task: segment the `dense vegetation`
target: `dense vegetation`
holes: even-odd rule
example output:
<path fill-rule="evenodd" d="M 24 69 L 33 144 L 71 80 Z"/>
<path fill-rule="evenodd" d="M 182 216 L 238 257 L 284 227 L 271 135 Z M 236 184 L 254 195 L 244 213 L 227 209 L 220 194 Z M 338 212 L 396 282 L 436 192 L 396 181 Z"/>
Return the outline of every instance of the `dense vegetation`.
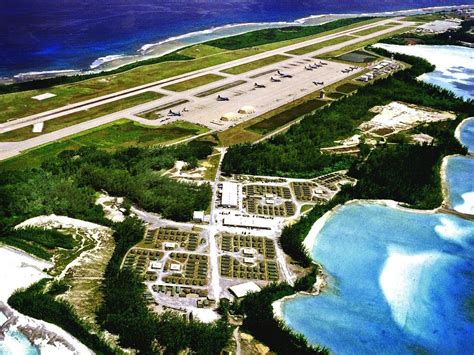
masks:
<path fill-rule="evenodd" d="M 104 304 L 98 312 L 98 321 L 109 331 L 120 336 L 120 344 L 124 347 L 130 347 L 138 350 L 142 353 L 163 352 L 167 354 L 177 354 L 182 350 L 189 349 L 198 354 L 218 354 L 228 343 L 232 330 L 225 321 L 219 321 L 212 324 L 205 324 L 194 320 L 186 321 L 182 316 L 171 313 L 166 313 L 158 315 L 150 311 L 144 298 L 145 287 L 141 278 L 132 271 L 127 269 L 120 270 L 120 263 L 129 248 L 143 238 L 144 226 L 137 219 L 129 218 L 116 226 L 114 236 L 116 247 L 113 255 L 107 267 L 104 284 Z"/>
<path fill-rule="evenodd" d="M 45 279 L 23 290 L 17 290 L 8 300 L 9 305 L 21 313 L 37 319 L 40 319 L 57 325 L 77 338 L 85 345 L 94 351 L 99 354 L 115 354 L 112 348 L 102 339 L 98 335 L 91 332 L 85 324 L 77 315 L 74 311 L 71 305 L 54 297 L 54 288 L 52 294 L 45 291 L 47 280 Z"/>
<path fill-rule="evenodd" d="M 244 315 L 243 329 L 248 331 L 254 335 L 257 339 L 263 342 L 279 354 L 286 355 L 300 354 L 304 355 L 309 354 L 327 354 L 330 352 L 325 348 L 316 347 L 309 344 L 303 335 L 297 334 L 287 327 L 284 322 L 274 317 L 272 303 L 286 296 L 290 296 L 299 291 L 309 291 L 315 283 L 307 282 L 309 280 L 313 280 L 314 273 L 310 273 L 310 277 L 304 281 L 299 283 L 299 288 L 295 288 L 285 283 L 276 284 L 272 284 L 264 288 L 259 293 L 252 293 L 248 295 L 234 307 L 237 313 Z M 302 285 L 311 287 L 306 288 Z"/>
<path fill-rule="evenodd" d="M 398 35 L 381 41 L 381 42 L 385 43 L 402 45 L 415 42 L 418 44 L 433 45 L 458 45 L 463 43 L 461 42 L 474 43 L 474 34 L 471 30 L 474 26 L 474 21 L 473 19 L 462 21 L 461 28 L 454 32 L 448 32 L 437 34 L 429 34 L 407 33 Z"/>
<path fill-rule="evenodd" d="M 233 36 L 227 37 L 206 42 L 206 44 L 216 47 L 228 50 L 233 50 L 263 45 L 282 41 L 295 39 L 318 34 L 327 31 L 333 30 L 341 27 L 350 25 L 371 19 L 370 17 L 359 17 L 355 18 L 342 19 L 315 26 L 294 26 L 282 28 L 264 29 Z"/>
<path fill-rule="evenodd" d="M 350 167 L 353 162 L 349 157 L 323 154 L 319 151 L 321 147 L 334 144 L 334 140 L 348 137 L 355 132 L 359 124 L 371 118 L 369 109 L 377 105 L 383 105 L 395 100 L 431 107 L 438 109 L 455 111 L 461 113 L 468 113 L 473 111 L 473 103 L 463 101 L 450 92 L 431 85 L 418 82 L 415 78 L 423 73 L 433 70 L 433 66 L 422 59 L 397 54 L 397 58 L 413 65 L 410 69 L 397 73 L 389 78 L 378 80 L 373 84 L 360 88 L 356 94 L 333 103 L 328 107 L 322 109 L 316 113 L 305 117 L 300 124 L 292 126 L 287 133 L 275 137 L 269 140 L 256 144 L 244 144 L 231 147 L 224 158 L 222 169 L 225 174 L 240 173 L 263 175 L 272 175 L 302 177 L 311 177 L 325 173 Z M 243 155 L 247 159 L 240 159 Z"/>

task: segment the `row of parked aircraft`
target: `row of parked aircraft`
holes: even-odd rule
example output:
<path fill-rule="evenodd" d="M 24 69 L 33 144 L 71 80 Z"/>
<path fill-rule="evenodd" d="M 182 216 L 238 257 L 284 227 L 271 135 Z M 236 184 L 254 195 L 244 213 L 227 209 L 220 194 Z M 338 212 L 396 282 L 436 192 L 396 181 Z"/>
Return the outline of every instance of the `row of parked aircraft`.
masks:
<path fill-rule="evenodd" d="M 318 63 L 310 64 L 307 66 L 305 66 L 305 70 L 311 71 L 322 67 L 323 66 L 327 65 L 327 63 L 320 61 L 318 65 Z"/>
<path fill-rule="evenodd" d="M 359 67 L 357 66 L 352 67 L 352 66 L 347 69 L 342 70 L 341 72 L 344 73 L 349 73 L 355 70 L 359 69 Z"/>

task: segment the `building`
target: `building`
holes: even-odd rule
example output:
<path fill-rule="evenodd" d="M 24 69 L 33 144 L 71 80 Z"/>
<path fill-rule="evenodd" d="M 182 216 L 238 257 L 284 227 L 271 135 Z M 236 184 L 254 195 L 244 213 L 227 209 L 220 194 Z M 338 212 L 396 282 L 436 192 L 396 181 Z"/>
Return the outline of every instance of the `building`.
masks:
<path fill-rule="evenodd" d="M 173 242 L 165 242 L 163 245 L 166 251 L 167 250 L 172 250 L 176 248 L 177 246 L 177 244 Z"/>
<path fill-rule="evenodd" d="M 170 270 L 173 271 L 179 271 L 177 272 L 181 271 L 181 265 L 176 263 L 170 265 Z"/>
<path fill-rule="evenodd" d="M 202 223 L 204 220 L 205 216 L 204 211 L 194 211 L 193 216 L 193 221 L 200 223 Z"/>
<path fill-rule="evenodd" d="M 221 204 L 223 207 L 232 208 L 238 208 L 239 204 L 238 205 L 239 197 L 239 188 L 238 184 L 229 182 L 223 182 L 222 185 L 222 191 Z"/>
<path fill-rule="evenodd" d="M 247 264 L 254 264 L 255 262 L 255 258 L 253 257 L 245 257 L 244 259 L 244 263 Z"/>
<path fill-rule="evenodd" d="M 151 262 L 150 267 L 153 270 L 158 270 L 162 269 L 163 265 L 161 262 Z"/>
<path fill-rule="evenodd" d="M 273 226 L 273 223 L 271 219 L 268 219 L 256 217 L 229 216 L 226 216 L 223 221 L 223 225 L 229 227 L 250 228 L 271 230 Z"/>
<path fill-rule="evenodd" d="M 245 283 L 233 286 L 229 288 L 230 292 L 236 297 L 238 298 L 242 298 L 243 297 L 249 293 L 255 292 L 259 292 L 261 289 L 258 285 L 253 282 L 247 282 Z"/>
<path fill-rule="evenodd" d="M 251 248 L 244 248 L 243 251 L 244 256 L 246 256 L 253 257 L 255 254 L 255 250 Z"/>

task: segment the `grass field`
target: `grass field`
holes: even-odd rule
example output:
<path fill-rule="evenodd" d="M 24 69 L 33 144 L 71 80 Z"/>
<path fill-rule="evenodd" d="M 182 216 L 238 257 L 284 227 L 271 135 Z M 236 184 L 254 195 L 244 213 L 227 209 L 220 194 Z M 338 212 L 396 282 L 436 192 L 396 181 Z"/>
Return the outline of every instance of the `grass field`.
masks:
<path fill-rule="evenodd" d="M 218 166 L 221 156 L 218 152 L 217 154 L 210 155 L 207 160 L 201 161 L 199 165 L 205 167 L 206 169 L 205 173 L 204 174 L 204 179 L 211 181 L 214 181 L 217 173 Z"/>
<path fill-rule="evenodd" d="M 326 101 L 314 99 L 309 101 L 302 103 L 285 111 L 274 114 L 267 118 L 247 128 L 250 131 L 263 135 L 265 135 L 281 127 L 294 120 L 319 108 L 323 106 L 329 102 Z"/>
<path fill-rule="evenodd" d="M 45 122 L 42 133 L 32 133 L 32 126 L 28 126 L 15 130 L 0 134 L 0 142 L 15 142 L 24 140 L 80 123 L 106 115 L 111 113 L 120 111 L 134 106 L 161 98 L 164 95 L 154 92 L 144 92 L 144 93 L 118 100 L 114 102 L 105 104 L 86 110 L 52 119 Z"/>
<path fill-rule="evenodd" d="M 382 25 L 381 26 L 377 26 L 367 29 L 351 33 L 353 34 L 351 35 L 361 36 L 365 36 L 378 32 L 389 29 L 392 26 Z"/>
<path fill-rule="evenodd" d="M 336 88 L 336 91 L 344 94 L 348 94 L 360 88 L 362 86 L 352 83 L 346 83 L 341 85 Z"/>
<path fill-rule="evenodd" d="M 69 150 L 78 149 L 84 146 L 96 146 L 103 149 L 112 150 L 134 146 L 152 146 L 158 144 L 169 143 L 206 132 L 208 129 L 186 122 L 177 122 L 155 128 L 140 125 L 134 122 L 124 119 L 92 129 L 71 137 L 30 150 L 16 157 L 0 162 L 0 171 L 19 169 L 30 167 L 40 166 L 43 161 L 52 159 L 59 153 L 64 150 Z"/>
<path fill-rule="evenodd" d="M 219 48 L 212 46 L 211 46 L 204 44 L 196 44 L 198 45 L 191 46 L 177 52 L 181 55 L 182 55 L 195 58 L 199 58 L 222 53 L 226 51 L 227 50 Z"/>
<path fill-rule="evenodd" d="M 224 79 L 225 77 L 219 75 L 213 74 L 208 74 L 200 76 L 194 78 L 163 87 L 163 89 L 172 91 L 181 92 L 188 90 L 208 84 L 217 81 Z"/>
<path fill-rule="evenodd" d="M 223 71 L 224 73 L 236 75 L 236 74 L 240 74 L 263 67 L 269 65 L 277 63 L 285 60 L 290 58 L 288 56 L 280 55 L 275 55 L 269 57 L 258 60 L 248 63 L 240 65 L 224 70 Z"/>
<path fill-rule="evenodd" d="M 317 57 L 320 58 L 327 59 L 340 56 L 346 53 L 354 51 L 365 47 L 372 44 L 376 43 L 382 39 L 388 38 L 398 34 L 404 33 L 414 28 L 412 27 L 407 27 L 400 29 L 378 36 L 371 38 L 371 39 L 355 43 L 344 47 L 338 50 L 326 53 Z"/>
<path fill-rule="evenodd" d="M 201 69 L 243 58 L 286 46 L 352 29 L 383 20 L 379 18 L 363 21 L 310 36 L 276 42 L 255 47 L 216 53 L 213 49 L 213 55 L 201 56 L 211 49 L 200 49 L 203 45 L 199 48 L 199 57 L 191 60 L 170 61 L 140 66 L 125 72 L 86 80 L 74 83 L 59 85 L 50 88 L 26 91 L 15 93 L 0 95 L 0 123 L 12 119 L 23 117 L 75 103 L 141 85 L 188 73 Z M 56 94 L 56 97 L 42 101 L 31 100 L 32 96 L 48 93 Z M 190 47 L 181 51 L 184 53 L 197 52 L 196 48 Z"/>
<path fill-rule="evenodd" d="M 341 36 L 333 39 L 328 40 L 307 46 L 288 52 L 289 54 L 298 55 L 302 55 L 313 52 L 320 49 L 330 46 L 335 45 L 355 39 L 353 38 L 355 37 L 347 36 Z"/>
<path fill-rule="evenodd" d="M 329 94 L 328 92 L 326 96 L 332 99 L 336 100 L 346 96 L 345 94 L 337 92 L 330 92 Z"/>
<path fill-rule="evenodd" d="M 366 52 L 364 51 L 359 50 L 344 54 L 336 58 L 337 60 L 341 60 L 346 62 L 361 63 L 359 64 L 365 63 L 369 63 L 375 60 L 377 57 Z"/>

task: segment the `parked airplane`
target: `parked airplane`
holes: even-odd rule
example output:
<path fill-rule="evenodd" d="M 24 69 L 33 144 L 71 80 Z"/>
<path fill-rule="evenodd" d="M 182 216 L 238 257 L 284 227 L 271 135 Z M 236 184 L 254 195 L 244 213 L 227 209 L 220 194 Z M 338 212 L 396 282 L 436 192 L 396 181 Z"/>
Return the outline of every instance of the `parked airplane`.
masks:
<path fill-rule="evenodd" d="M 224 97 L 219 95 L 218 94 L 217 101 L 229 101 L 229 98 L 228 97 Z"/>
<path fill-rule="evenodd" d="M 179 112 L 174 112 L 171 110 L 169 110 L 168 115 L 169 116 L 177 117 L 181 117 L 181 113 Z"/>
<path fill-rule="evenodd" d="M 281 80 L 279 79 L 277 79 L 273 77 L 270 78 L 271 82 L 281 82 Z"/>
<path fill-rule="evenodd" d="M 255 83 L 254 86 L 256 88 L 266 88 L 266 86 L 262 84 Z"/>
<path fill-rule="evenodd" d="M 309 66 L 305 66 L 305 70 L 309 71 L 313 71 L 314 68 L 310 66 L 308 67 Z"/>
<path fill-rule="evenodd" d="M 320 85 L 324 85 L 324 82 L 313 81 L 313 84 L 317 86 Z"/>
<path fill-rule="evenodd" d="M 292 75 L 282 73 L 279 69 L 277 72 L 281 77 L 286 78 L 292 78 Z"/>

